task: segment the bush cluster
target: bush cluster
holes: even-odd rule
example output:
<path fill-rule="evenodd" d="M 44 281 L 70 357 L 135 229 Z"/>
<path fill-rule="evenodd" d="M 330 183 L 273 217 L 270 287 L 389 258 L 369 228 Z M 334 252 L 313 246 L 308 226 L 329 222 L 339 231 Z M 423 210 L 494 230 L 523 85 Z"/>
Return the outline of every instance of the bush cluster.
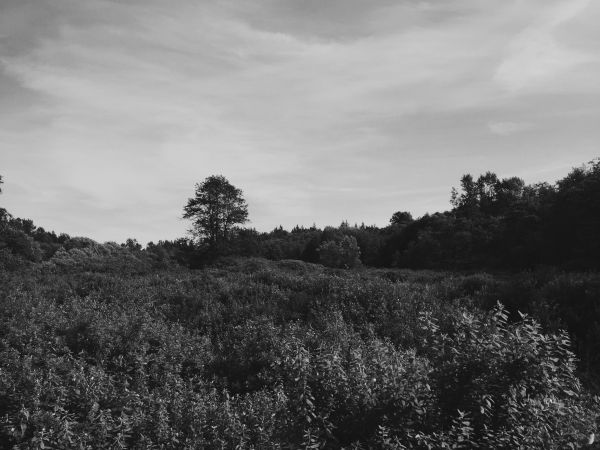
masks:
<path fill-rule="evenodd" d="M 381 270 L 347 271 L 293 261 L 270 262 L 258 259 L 230 259 L 198 272 L 178 269 L 123 273 L 89 270 L 30 269 L 19 272 L 0 272 L 0 448 L 389 448 L 573 448 L 583 446 L 596 430 L 600 404 L 580 382 L 568 335 L 563 332 L 546 332 L 529 316 L 513 318 L 498 304 L 488 311 L 472 306 L 502 284 L 491 275 L 455 276 L 440 273 Z M 73 257 L 97 258 L 85 248 L 67 250 Z M 552 292 L 563 289 L 558 281 Z"/>

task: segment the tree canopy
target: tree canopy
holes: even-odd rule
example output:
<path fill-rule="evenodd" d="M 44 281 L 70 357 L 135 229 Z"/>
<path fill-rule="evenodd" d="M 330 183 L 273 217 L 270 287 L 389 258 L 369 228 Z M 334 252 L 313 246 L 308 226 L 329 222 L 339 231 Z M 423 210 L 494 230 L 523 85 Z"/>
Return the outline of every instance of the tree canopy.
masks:
<path fill-rule="evenodd" d="M 413 220 L 412 214 L 410 212 L 402 211 L 396 211 L 392 216 L 390 220 L 390 225 L 395 225 L 404 226 L 412 222 Z"/>
<path fill-rule="evenodd" d="M 214 175 L 208 177 L 201 183 L 196 184 L 194 197 L 189 198 L 184 210 L 184 218 L 193 220 L 193 227 L 192 232 L 197 238 L 206 242 L 211 246 L 230 239 L 236 226 L 248 222 L 248 206 L 242 195 L 242 191 L 234 186 L 222 175 Z"/>
<path fill-rule="evenodd" d="M 9 216 L 9 215 L 6 209 L 1 207 L 0 208 L 0 221 L 4 221 L 8 220 Z M 2 186 L 1 186 L 3 183 L 2 175 L 0 175 L 0 195 L 2 192 Z"/>

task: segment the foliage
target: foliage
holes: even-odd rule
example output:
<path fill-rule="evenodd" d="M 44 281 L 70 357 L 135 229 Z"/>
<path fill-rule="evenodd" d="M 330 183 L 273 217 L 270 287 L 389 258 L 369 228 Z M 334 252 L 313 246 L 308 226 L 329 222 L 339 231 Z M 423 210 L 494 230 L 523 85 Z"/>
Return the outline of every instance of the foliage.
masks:
<path fill-rule="evenodd" d="M 196 241 L 180 239 L 149 244 L 144 251 L 159 264 L 165 266 L 174 262 L 193 268 L 206 266 L 220 256 L 262 257 L 274 260 L 297 259 L 314 263 L 322 260 L 318 248 L 328 241 L 339 243 L 345 235 L 356 239 L 362 264 L 371 267 L 395 267 L 419 269 L 460 270 L 520 270 L 546 266 L 554 266 L 569 270 L 599 269 L 600 235 L 596 230 L 600 228 L 600 158 L 575 169 L 554 184 L 542 183 L 527 185 L 517 177 L 499 178 L 494 172 L 487 172 L 477 177 L 467 174 L 461 178 L 459 189 L 452 190 L 450 211 L 428 214 L 414 220 L 407 211 L 394 212 L 387 227 L 351 225 L 346 222 L 337 227 L 318 228 L 297 226 L 288 232 L 281 225 L 269 232 L 235 228 L 247 221 L 248 209 L 241 192 L 221 176 L 212 176 L 196 186 L 195 196 L 189 199 L 183 215 L 192 220 Z M 47 262 L 70 238 L 66 235 L 58 235 L 35 226 L 31 220 L 14 218 L 4 211 L 1 215 L 0 247 L 9 249 L 10 254 L 4 252 L 5 267 L 15 267 L 41 259 Z M 132 239 L 125 247 L 137 254 L 140 250 Z M 30 238 L 36 242 L 32 245 L 22 245 Z M 324 247 L 335 248 L 331 242 Z"/>
<path fill-rule="evenodd" d="M 570 350 L 569 336 L 564 332 L 554 335 L 544 335 L 536 322 L 525 315 L 519 323 L 508 325 L 508 314 L 499 305 L 489 316 L 482 320 L 466 312 L 454 317 L 452 333 L 440 333 L 436 321 L 425 316 L 425 327 L 432 333 L 427 342 L 426 353 L 430 356 L 434 370 L 432 374 L 443 421 L 439 429 L 448 431 L 434 433 L 423 440 L 438 447 L 442 441 L 451 445 L 460 434 L 469 445 L 487 448 L 567 448 L 577 442 L 584 442 L 594 426 L 595 415 L 587 416 L 599 405 L 583 401 L 581 386 L 577 378 L 574 354 Z M 585 420 L 577 423 L 571 420 L 574 416 Z M 454 411 L 459 411 L 458 416 L 451 420 Z"/>
<path fill-rule="evenodd" d="M 195 196 L 189 199 L 184 209 L 184 218 L 193 220 L 193 232 L 199 239 L 204 239 L 213 246 L 230 239 L 235 225 L 246 223 L 248 216 L 247 204 L 242 196 L 242 191 L 231 184 L 225 177 L 219 175 L 206 178 L 202 183 L 196 184 Z"/>
<path fill-rule="evenodd" d="M 223 258 L 215 266 L 195 272 L 175 267 L 127 273 L 102 269 L 95 260 L 138 250 L 74 239 L 65 251 L 70 258 L 82 258 L 68 270 L 29 268 L 18 273 L 0 272 L 0 448 L 382 448 L 579 448 L 595 430 L 600 406 L 579 382 L 565 333 L 546 333 L 528 316 L 512 322 L 500 306 L 487 313 L 473 306 L 503 290 L 503 280 L 484 274 L 461 276 L 449 273 L 396 270 L 345 271 L 297 261 Z M 556 293 L 569 288 L 556 286 L 543 291 Z"/>
<path fill-rule="evenodd" d="M 0 248 L 10 250 L 15 255 L 17 255 L 26 260 L 36 262 L 41 260 L 41 250 L 39 244 L 32 239 L 31 237 L 19 230 L 3 224 L 0 224 Z"/>
<path fill-rule="evenodd" d="M 343 235 L 354 236 L 360 249 L 362 264 L 373 267 L 402 267 L 418 269 L 528 269 L 544 265 L 558 266 L 570 270 L 599 268 L 600 237 L 596 231 L 600 226 L 600 160 L 594 160 L 581 168 L 577 168 L 555 184 L 542 183 L 527 185 L 518 177 L 499 178 L 494 172 L 488 172 L 476 178 L 468 174 L 462 177 L 459 189 L 453 189 L 451 198 L 452 210 L 440 213 L 428 214 L 414 220 L 408 212 L 399 211 L 393 214 L 388 227 L 341 224 L 338 228 L 328 227 L 324 229 L 296 227 L 289 232 L 279 227 L 265 234 L 249 230 L 229 243 L 227 253 L 231 255 L 256 256 L 272 259 L 301 259 L 308 262 L 319 262 L 318 247 L 327 241 L 338 241 Z"/>
<path fill-rule="evenodd" d="M 150 266 L 149 262 L 140 256 L 139 250 L 134 249 L 114 243 L 99 244 L 89 239 L 77 238 L 73 238 L 65 243 L 64 248 L 59 249 L 48 261 L 43 264 L 43 268 L 47 270 L 77 271 L 84 270 L 96 271 L 98 272 L 105 271 L 123 273 L 136 272 L 140 271 L 143 272 L 149 270 Z"/>
<path fill-rule="evenodd" d="M 325 266 L 343 268 L 353 268 L 360 265 L 360 249 L 355 238 L 352 236 L 344 236 L 339 241 L 331 240 L 323 242 L 318 249 L 319 255 L 319 259 Z"/>
<path fill-rule="evenodd" d="M 593 439 L 600 413 L 598 380 L 600 375 L 599 274 L 573 271 L 577 268 L 598 268 L 600 213 L 600 159 L 576 169 L 555 184 L 526 185 L 518 178 L 500 179 L 491 171 L 476 179 L 466 174 L 452 196 L 453 210 L 412 219 L 409 213 L 395 212 L 387 228 L 362 225 L 284 230 L 281 226 L 268 233 L 233 229 L 248 217 L 241 192 L 221 177 L 208 177 L 185 207 L 198 232 L 209 247 L 184 239 L 139 245 L 133 238 L 121 244 L 55 234 L 0 209 L 0 448 L 550 448 L 580 448 Z M 538 267 L 518 274 L 486 269 Z M 353 270 L 361 261 L 366 265 L 386 268 Z M 437 269 L 415 272 L 405 267 Z M 479 270 L 460 274 L 455 268 Z"/>
<path fill-rule="evenodd" d="M 390 225 L 404 226 L 412 222 L 413 220 L 412 214 L 410 212 L 402 211 L 396 211 L 392 216 L 390 220 Z"/>

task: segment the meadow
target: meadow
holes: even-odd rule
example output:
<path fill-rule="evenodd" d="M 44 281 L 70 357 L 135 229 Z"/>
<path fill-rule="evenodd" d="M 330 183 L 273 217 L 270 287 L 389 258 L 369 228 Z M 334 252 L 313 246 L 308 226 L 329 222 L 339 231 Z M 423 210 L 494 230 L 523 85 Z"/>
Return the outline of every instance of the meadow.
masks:
<path fill-rule="evenodd" d="M 403 449 L 408 448 L 580 448 L 593 440 L 600 413 L 598 390 L 600 328 L 597 299 L 600 292 L 600 276 L 592 273 L 567 273 L 552 269 L 523 273 L 477 273 L 396 269 L 335 269 L 296 260 L 270 261 L 258 258 L 223 258 L 200 270 L 133 258 L 134 252 L 115 248 L 113 253 L 93 254 L 71 249 L 74 264 L 61 254 L 49 261 L 0 272 L 0 448 L 100 449 L 105 448 L 353 448 Z"/>

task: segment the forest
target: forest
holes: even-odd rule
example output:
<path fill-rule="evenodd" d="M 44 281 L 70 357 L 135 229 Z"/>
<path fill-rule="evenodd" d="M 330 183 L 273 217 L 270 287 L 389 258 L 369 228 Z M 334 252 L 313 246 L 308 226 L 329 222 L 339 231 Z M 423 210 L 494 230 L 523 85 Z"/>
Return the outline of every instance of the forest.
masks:
<path fill-rule="evenodd" d="M 135 241 L 99 243 L 89 238 L 57 234 L 0 208 L 0 449 L 111 449 L 115 448 L 210 449 L 467 449 L 471 448 L 530 449 L 596 448 L 600 415 L 600 162 L 599 158 L 574 169 L 555 183 L 526 184 L 520 177 L 500 178 L 495 174 L 464 175 L 449 193 L 450 210 L 414 218 L 400 207 L 384 227 L 343 222 L 337 227 L 277 227 L 267 233 L 244 227 L 250 214 L 242 191 L 217 174 L 197 184 L 181 215 L 192 223 L 190 236 L 143 245 Z"/>

